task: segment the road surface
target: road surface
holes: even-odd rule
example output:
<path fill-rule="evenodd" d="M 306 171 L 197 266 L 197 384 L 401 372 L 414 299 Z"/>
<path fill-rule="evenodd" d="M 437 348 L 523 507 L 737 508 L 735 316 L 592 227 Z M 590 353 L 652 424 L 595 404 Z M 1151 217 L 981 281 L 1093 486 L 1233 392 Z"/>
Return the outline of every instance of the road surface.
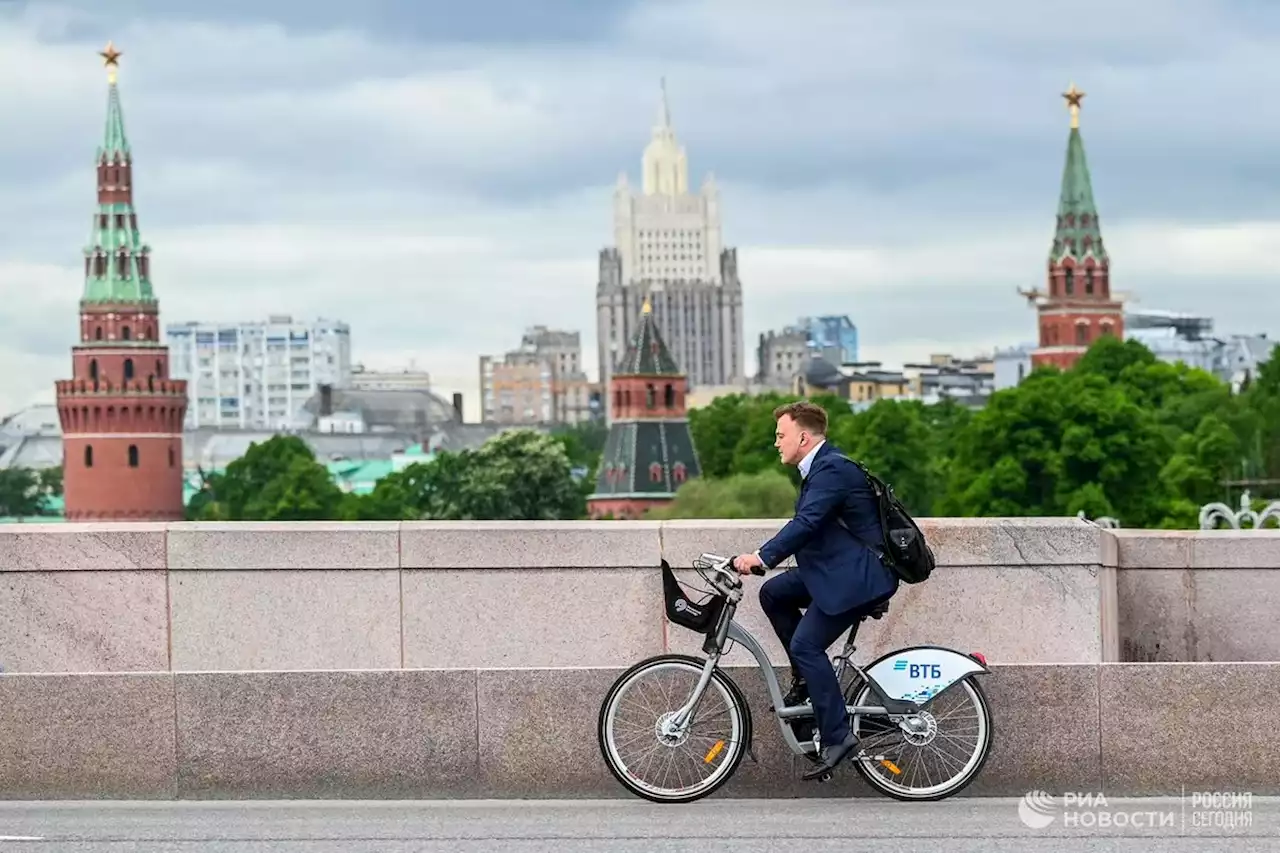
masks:
<path fill-rule="evenodd" d="M 884 800 L 709 800 L 687 806 L 658 806 L 634 800 L 359 802 L 336 801 L 0 803 L 0 853 L 147 853 L 159 851 L 218 853 L 400 853 L 410 851 L 464 853 L 664 853 L 674 851 L 757 853 L 837 853 L 944 850 L 948 853 L 1007 853 L 1074 851 L 1205 853 L 1209 851 L 1280 851 L 1280 798 L 1252 798 L 1247 808 L 1192 812 L 1190 803 L 1175 799 L 1110 800 L 1106 805 L 1074 810 L 1073 826 L 1064 827 L 1061 807 L 1047 828 L 1031 828 L 1020 818 L 1019 799 L 957 799 L 937 804 L 907 804 Z M 1232 819 L 1212 815 L 1234 812 Z"/>

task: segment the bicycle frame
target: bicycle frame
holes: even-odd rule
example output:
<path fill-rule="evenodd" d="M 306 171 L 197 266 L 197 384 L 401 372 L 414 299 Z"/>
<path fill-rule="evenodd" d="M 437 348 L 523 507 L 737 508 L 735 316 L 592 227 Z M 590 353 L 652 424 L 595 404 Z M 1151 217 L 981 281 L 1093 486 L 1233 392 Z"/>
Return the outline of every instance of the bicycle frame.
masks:
<path fill-rule="evenodd" d="M 818 746 L 811 740 L 799 741 L 789 723 L 795 719 L 815 717 L 811 706 L 784 707 L 783 694 L 772 663 L 760 642 L 752 633 L 733 619 L 741 593 L 740 588 L 737 595 L 729 597 L 715 632 L 708 634 L 702 649 L 708 656 L 699 681 L 689 699 L 673 716 L 667 725 L 674 727 L 684 726 L 697 707 L 724 653 L 727 642 L 737 642 L 749 651 L 762 674 L 784 742 L 795 755 L 817 752 Z M 837 679 L 841 680 L 847 671 L 846 667 L 852 667 L 867 684 L 874 686 L 874 681 L 868 677 L 865 671 L 850 659 L 855 645 L 848 640 L 838 658 Z M 882 705 L 846 705 L 847 713 L 898 719 L 903 713 L 894 712 Z"/>

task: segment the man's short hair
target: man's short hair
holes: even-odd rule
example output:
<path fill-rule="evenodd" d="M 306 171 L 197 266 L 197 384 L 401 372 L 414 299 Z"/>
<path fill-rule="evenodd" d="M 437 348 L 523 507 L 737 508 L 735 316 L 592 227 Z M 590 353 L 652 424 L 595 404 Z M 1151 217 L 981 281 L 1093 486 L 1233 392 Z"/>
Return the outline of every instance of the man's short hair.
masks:
<path fill-rule="evenodd" d="M 828 417 L 825 409 L 818 405 L 807 401 L 796 401 L 776 408 L 773 413 L 776 422 L 783 416 L 788 415 L 802 429 L 818 435 L 825 435 L 828 422 Z"/>

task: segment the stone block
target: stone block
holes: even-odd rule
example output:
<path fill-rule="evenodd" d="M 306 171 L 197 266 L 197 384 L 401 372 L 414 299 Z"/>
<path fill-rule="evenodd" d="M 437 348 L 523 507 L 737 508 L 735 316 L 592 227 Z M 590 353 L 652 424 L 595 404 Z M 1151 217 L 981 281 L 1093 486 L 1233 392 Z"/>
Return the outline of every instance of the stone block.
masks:
<path fill-rule="evenodd" d="M 169 574 L 173 671 L 230 670 L 394 669 L 402 665 L 400 590 L 398 570 L 374 571 L 184 571 Z"/>
<path fill-rule="evenodd" d="M 1243 568 L 1280 570 L 1280 530 L 1274 529 L 1257 530 L 1217 530 L 1199 531 L 1194 541 L 1191 567 L 1195 569 L 1230 569 Z"/>
<path fill-rule="evenodd" d="M 178 674 L 176 680 L 178 797 L 203 799 L 368 798 L 414 799 L 463 795 L 475 791 L 477 760 L 476 675 L 469 670 L 409 671 L 390 672 L 302 672 Z"/>
<path fill-rule="evenodd" d="M 166 526 L 162 523 L 132 523 L 110 524 L 86 523 L 52 523 L 35 525 L 6 525 L 0 529 L 0 573 L 15 571 L 47 571 L 164 570 L 166 566 Z"/>
<path fill-rule="evenodd" d="M 1192 593 L 1193 573 L 1185 569 L 1126 569 L 1119 571 L 1117 581 L 1119 608 L 1119 622 L 1122 634 L 1120 662 L 1188 661 L 1194 659 L 1192 650 L 1197 646 L 1189 606 L 1189 599 Z"/>
<path fill-rule="evenodd" d="M 1051 791 L 1097 791 L 1102 780 L 1098 744 L 1099 710 L 1098 666 L 1094 665 L 1019 664 L 992 666 L 992 673 L 977 679 L 991 705 L 995 736 L 988 763 L 966 793 L 978 796 L 1020 796 L 1032 789 Z"/>
<path fill-rule="evenodd" d="M 645 567 L 658 565 L 660 557 L 659 522 L 587 521 L 451 521 L 447 522 L 404 522 L 401 527 L 401 566 L 412 569 Z"/>
<path fill-rule="evenodd" d="M 1051 517 L 1009 518 L 927 518 L 917 520 L 933 550 L 939 566 L 956 567 L 962 566 L 1039 567 L 1085 565 L 1106 565 L 1109 546 L 1103 543 L 1108 531 L 1080 519 Z"/>
<path fill-rule="evenodd" d="M 168 526 L 168 567 L 172 570 L 260 569 L 399 569 L 399 522 L 178 522 Z"/>
<path fill-rule="evenodd" d="M 661 522 L 661 556 L 675 569 L 691 568 L 694 560 L 704 553 L 711 553 L 725 558 L 757 550 L 783 527 L 787 520 L 681 519 Z M 781 568 L 795 566 L 794 558 L 789 557 L 781 563 Z"/>
<path fill-rule="evenodd" d="M 1142 569 L 1185 569 L 1191 566 L 1193 548 L 1199 531 L 1173 530 L 1168 531 L 1115 529 L 1107 531 L 1107 536 L 1116 543 L 1119 567 L 1124 571 Z"/>
<path fill-rule="evenodd" d="M 663 650 L 661 575 L 657 569 L 528 569 L 403 570 L 404 664 L 409 667 L 516 667 L 625 665 Z"/>
<path fill-rule="evenodd" d="M 1273 747 L 1271 733 L 1280 728 L 1280 708 L 1274 700 L 1274 685 L 1280 676 L 1280 663 L 1186 664 L 1120 664 L 1102 665 L 1100 674 L 1102 789 L 1109 796 L 1144 796 L 1179 795 L 1183 790 L 1247 792 L 1262 796 L 1280 795 L 1280 754 Z"/>
<path fill-rule="evenodd" d="M 0 678 L 0 799 L 16 800 L 169 799 L 175 795 L 174 684 L 169 674 L 73 675 L 5 675 Z"/>
<path fill-rule="evenodd" d="M 488 669 L 477 672 L 479 784 L 489 795 L 549 799 L 574 797 L 631 796 L 610 774 L 601 756 L 597 736 L 598 713 L 605 695 L 622 670 L 614 668 L 591 669 Z"/>
<path fill-rule="evenodd" d="M 0 658 L 0 667 L 6 672 L 166 672 L 169 668 L 169 644 L 165 573 L 147 570 L 119 571 L 53 571 L 0 573 Z"/>

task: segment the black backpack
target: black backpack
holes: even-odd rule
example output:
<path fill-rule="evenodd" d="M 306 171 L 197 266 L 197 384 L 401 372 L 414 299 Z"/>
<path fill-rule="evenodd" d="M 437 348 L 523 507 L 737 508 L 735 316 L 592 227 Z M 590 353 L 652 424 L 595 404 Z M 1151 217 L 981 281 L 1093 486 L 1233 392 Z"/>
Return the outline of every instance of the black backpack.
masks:
<path fill-rule="evenodd" d="M 882 536 L 882 541 L 879 546 L 864 541 L 847 526 L 841 518 L 836 517 L 840 524 L 881 558 L 885 565 L 893 571 L 903 583 L 914 584 L 927 580 L 935 566 L 935 557 L 918 525 L 894 494 L 891 486 L 879 479 L 860 463 L 842 454 L 841 456 L 854 464 L 864 473 L 876 498 Z"/>

